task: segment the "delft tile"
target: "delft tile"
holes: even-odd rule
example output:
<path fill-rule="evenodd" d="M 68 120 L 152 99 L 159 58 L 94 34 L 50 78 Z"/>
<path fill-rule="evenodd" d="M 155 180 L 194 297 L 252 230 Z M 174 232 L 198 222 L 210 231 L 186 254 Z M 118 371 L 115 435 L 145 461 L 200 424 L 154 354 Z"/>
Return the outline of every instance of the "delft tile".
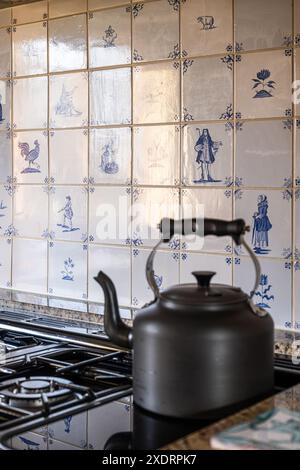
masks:
<path fill-rule="evenodd" d="M 19 236 L 24 237 L 28 237 L 41 238 L 48 225 L 48 196 L 41 186 L 21 185 L 18 186 L 13 200 L 14 212 L 13 222 Z"/>
<path fill-rule="evenodd" d="M 134 123 L 147 123 L 170 122 L 179 120 L 179 62 L 167 63 L 150 64 L 134 67 L 133 72 L 133 81 Z"/>
<path fill-rule="evenodd" d="M 298 261 L 296 268 L 300 269 L 300 189 L 295 190 L 295 204 L 294 208 L 295 212 L 295 255 L 296 261 Z"/>
<path fill-rule="evenodd" d="M 40 21 L 47 18 L 48 8 L 47 1 L 45 0 L 43 1 L 37 2 L 26 5 L 19 6 L 12 8 L 12 12 L 13 24 L 29 23 L 31 22 Z"/>
<path fill-rule="evenodd" d="M 82 72 L 83 73 L 77 73 L 64 75 L 50 76 L 50 127 L 55 128 L 62 128 L 87 126 L 88 122 L 88 77 L 86 73 Z"/>
<path fill-rule="evenodd" d="M 87 313 L 87 303 L 85 302 L 81 302 L 74 300 L 69 300 L 57 298 L 52 298 L 50 297 L 48 301 L 49 307 L 62 310 L 69 310 L 77 312 Z"/>
<path fill-rule="evenodd" d="M 8 26 L 11 24 L 12 16 L 11 18 L 12 13 L 11 8 L 6 8 L 8 9 L 1 9 L 0 12 L 0 25 L 1 29 L 3 27 Z"/>
<path fill-rule="evenodd" d="M 5 29 L 0 29 L 0 42 L 1 46 L 0 53 L 0 77 L 2 78 L 6 78 L 10 77 L 11 71 L 11 33 L 10 28 L 3 28 Z"/>
<path fill-rule="evenodd" d="M 147 303 L 153 300 L 154 295 L 147 281 L 146 274 L 146 266 L 147 260 L 152 250 L 144 250 L 136 249 L 133 251 L 132 262 L 132 305 L 137 308 L 141 308 Z M 179 283 L 179 253 L 162 252 L 158 252 L 156 256 L 154 269 L 155 273 L 155 280 L 160 292 L 170 287 Z"/>
<path fill-rule="evenodd" d="M 25 132 L 14 133 L 13 138 L 13 150 L 14 156 L 13 160 L 14 172 L 14 176 L 18 183 L 43 183 L 48 176 L 48 135 L 47 131 L 27 131 Z"/>
<path fill-rule="evenodd" d="M 93 183 L 120 184 L 126 184 L 130 182 L 131 174 L 131 128 L 106 128 L 104 129 L 92 129 L 90 132 L 90 178 Z"/>
<path fill-rule="evenodd" d="M 137 62 L 142 60 L 146 61 L 170 58 L 174 59 L 178 59 L 180 55 L 179 44 L 179 10 L 174 9 L 172 4 L 164 0 L 160 0 L 156 2 L 143 3 L 143 7 L 137 14 L 133 14 L 133 60 Z"/>
<path fill-rule="evenodd" d="M 87 0 L 50 0 L 49 3 L 49 16 L 50 18 L 73 14 L 85 11 L 87 8 Z"/>
<path fill-rule="evenodd" d="M 69 70 L 84 69 L 87 67 L 87 50 L 86 37 L 87 33 L 86 16 L 85 14 L 49 21 L 49 68 L 50 72 L 65 71 Z"/>
<path fill-rule="evenodd" d="M 69 187 L 53 187 L 49 189 L 50 197 L 50 225 L 49 232 L 52 238 L 69 241 L 80 241 L 86 244 L 87 238 L 87 191 L 82 187 L 67 186 Z"/>
<path fill-rule="evenodd" d="M 90 75 L 90 99 L 91 125 L 103 125 L 126 124 L 131 123 L 131 70 L 128 68 L 117 69 L 92 72 Z"/>
<path fill-rule="evenodd" d="M 47 22 L 41 22 L 32 24 L 19 26 L 13 28 L 13 72 L 14 76 L 20 76 L 33 75 L 47 73 Z"/>
<path fill-rule="evenodd" d="M 74 416 L 68 416 L 63 420 L 49 425 L 49 440 L 52 441 L 52 439 L 67 443 L 73 446 L 82 448 L 86 447 L 87 437 L 87 413 L 85 412 Z"/>
<path fill-rule="evenodd" d="M 13 288 L 19 290 L 46 294 L 47 278 L 47 242 L 43 240 L 27 240 L 19 238 L 13 239 L 13 261 L 12 265 L 13 281 Z M 28 269 L 29 260 L 35 260 L 34 269 Z"/>
<path fill-rule="evenodd" d="M 206 0 L 188 0 L 182 4 L 182 33 L 183 49 L 189 56 L 194 55 L 207 55 L 225 52 L 229 45 L 232 47 L 233 39 L 232 9 L 232 4 L 231 0 L 214 0 L 213 2 Z"/>
<path fill-rule="evenodd" d="M 0 132 L 0 183 L 6 183 L 7 179 L 11 177 L 12 169 L 12 143 L 11 132 Z"/>
<path fill-rule="evenodd" d="M 236 195 L 235 208 L 235 217 L 244 219 L 251 227 L 250 233 L 246 235 L 245 239 L 259 257 L 280 257 L 288 259 L 292 253 L 291 244 L 291 224 L 292 194 L 290 189 L 286 189 L 278 191 L 274 190 L 238 190 Z"/>
<path fill-rule="evenodd" d="M 294 306 L 294 315 L 296 323 L 296 328 L 300 330 L 300 294 L 299 290 L 300 280 L 300 261 L 297 262 L 295 267 L 294 282 L 295 303 Z"/>
<path fill-rule="evenodd" d="M 272 315 L 276 328 L 284 328 L 286 324 L 291 322 L 291 301 L 292 291 L 291 270 L 285 261 L 260 259 L 262 273 L 259 286 L 255 292 L 253 298 L 254 303 L 262 307 Z M 250 259 L 242 257 L 237 259 L 234 265 L 234 285 L 243 289 L 246 293 L 250 293 L 253 289 L 255 277 L 254 268 Z"/>
<path fill-rule="evenodd" d="M 88 131 L 81 129 L 71 129 L 69 130 L 63 130 L 51 131 L 49 141 L 50 147 L 50 181 L 53 181 L 58 184 L 80 184 L 87 182 L 88 172 Z M 63 155 L 63 159 L 62 161 L 61 155 Z"/>
<path fill-rule="evenodd" d="M 51 244 L 49 252 L 49 293 L 50 293 L 56 296 L 86 299 L 87 297 L 87 252 L 82 244 L 55 242 Z"/>
<path fill-rule="evenodd" d="M 226 112 L 232 107 L 233 95 L 233 75 L 231 65 L 223 62 L 223 57 L 206 58 L 196 59 L 191 61 L 183 76 L 183 104 L 184 112 L 183 118 L 186 121 L 199 120 L 209 120 L 228 119 L 232 113 Z"/>
<path fill-rule="evenodd" d="M 130 405 L 119 402 L 113 402 L 89 411 L 88 412 L 88 449 L 93 450 L 103 450 L 108 439 L 115 434 L 121 432 L 131 432 L 131 409 Z M 101 427 L 99 427 L 99 423 L 101 423 Z"/>
<path fill-rule="evenodd" d="M 236 42 L 245 50 L 252 50 L 272 48 L 291 45 L 286 41 L 290 41 L 292 36 L 292 0 L 267 0 L 263 2 L 259 0 L 253 0 L 249 2 L 242 0 L 235 0 L 235 16 Z"/>
<path fill-rule="evenodd" d="M 47 128 L 48 114 L 47 110 L 48 106 L 48 77 L 35 77 L 33 78 L 27 78 L 15 80 L 13 89 L 14 97 L 13 114 L 14 112 L 14 121 L 13 125 L 15 129 L 26 129 Z M 24 112 L 25 110 L 29 112 Z"/>
<path fill-rule="evenodd" d="M 12 222 L 12 198 L 8 191 L 7 186 L 8 185 L 1 185 L 0 188 L 0 234 L 3 236 L 10 236 L 10 229 Z"/>
<path fill-rule="evenodd" d="M 232 194 L 227 193 L 224 189 L 206 189 L 184 189 L 182 192 L 182 214 L 184 219 L 207 217 L 216 218 L 224 220 L 232 220 Z M 230 256 L 232 249 L 232 241 L 230 237 L 226 237 L 218 238 L 213 236 L 204 238 L 191 236 L 182 239 L 184 249 L 196 251 L 208 251 L 228 253 Z"/>
<path fill-rule="evenodd" d="M 10 129 L 11 123 L 11 89 L 10 84 L 8 81 L 0 80 L 0 130 Z"/>
<path fill-rule="evenodd" d="M 295 54 L 296 57 L 295 62 L 295 79 L 300 82 L 300 48 L 297 48 Z M 300 89 L 299 85 L 296 85 L 295 91 L 296 97 L 295 95 L 296 100 L 295 105 L 295 111 L 298 117 L 299 115 L 300 117 Z M 299 36 L 299 45 L 300 43 L 300 34 Z"/>
<path fill-rule="evenodd" d="M 233 164 L 232 160 L 233 156 L 233 131 L 231 127 L 224 124 L 207 123 L 202 125 L 186 125 L 183 130 L 183 183 L 186 185 L 196 185 L 209 186 L 228 185 L 232 180 Z"/>
<path fill-rule="evenodd" d="M 281 187 L 289 184 L 292 180 L 292 120 L 288 119 L 281 121 L 270 121 L 244 122 L 240 132 L 237 132 L 236 157 L 236 173 L 240 181 L 247 187 Z"/>
<path fill-rule="evenodd" d="M 278 117 L 286 115 L 291 108 L 291 84 L 292 80 L 291 73 L 292 69 L 291 64 L 291 57 L 286 55 L 285 51 L 275 51 L 254 53 L 243 55 L 240 62 L 237 63 L 236 72 L 236 79 L 237 87 L 236 91 L 237 109 L 238 113 L 244 118 Z"/>
<path fill-rule="evenodd" d="M 117 6 L 130 3 L 130 0 L 88 0 L 88 6 L 89 10 L 105 8 L 115 6 Z"/>
<path fill-rule="evenodd" d="M 209 271 L 216 272 L 216 276 L 213 278 L 212 283 L 216 283 L 228 285 L 232 285 L 232 258 L 219 255 L 207 254 L 198 254 L 182 253 L 180 261 L 180 283 L 196 283 L 195 277 L 192 274 L 192 272 L 199 271 Z"/>
<path fill-rule="evenodd" d="M 11 285 L 11 241 L 9 240 L 1 239 L 0 242 L 0 287 L 5 288 L 10 287 Z M 0 215 L 1 217 L 1 212 Z"/>
<path fill-rule="evenodd" d="M 15 437 L 13 437 L 11 443 L 12 449 L 17 450 L 26 450 L 33 451 L 40 450 L 42 451 L 47 450 L 47 439 L 40 435 L 29 432 L 27 433 L 21 434 Z"/>
<path fill-rule="evenodd" d="M 294 25 L 295 41 L 297 45 L 300 45 L 300 0 L 294 0 Z"/>
<path fill-rule="evenodd" d="M 176 219 L 179 217 L 179 190 L 166 188 L 133 188 L 132 225 L 132 245 L 136 247 L 143 246 L 154 246 L 160 239 L 160 233 L 157 227 L 162 218 L 168 217 Z M 172 243 L 163 247 L 172 249 L 173 246 Z"/>
<path fill-rule="evenodd" d="M 133 133 L 134 138 L 133 173 L 133 178 L 134 184 L 145 185 L 177 185 L 179 182 L 180 148 L 180 130 L 179 126 L 168 126 L 147 126 L 134 128 Z"/>
<path fill-rule="evenodd" d="M 131 288 L 130 261 L 130 249 L 125 247 L 123 248 L 109 247 L 90 245 L 89 248 L 89 275 L 88 294 L 89 300 L 96 302 L 104 302 L 104 298 L 103 291 L 99 285 L 94 279 L 101 270 L 109 276 L 115 285 L 118 295 L 119 304 L 124 307 L 130 306 Z"/>
<path fill-rule="evenodd" d="M 98 67 L 116 65 L 127 64 L 131 62 L 131 17 L 129 9 L 124 7 L 105 11 L 89 13 L 89 67 Z"/>
<path fill-rule="evenodd" d="M 300 188 L 300 120 L 297 120 L 295 124 L 296 124 L 295 137 L 296 144 L 295 155 L 296 160 L 295 163 L 295 173 L 296 177 L 295 186 L 298 186 L 296 187 Z"/>
<path fill-rule="evenodd" d="M 89 204 L 90 208 L 89 216 L 90 224 L 89 231 L 92 241 L 99 243 L 120 244 L 125 244 L 130 237 L 129 216 L 130 201 L 131 199 L 127 188 L 123 187 L 110 187 L 109 186 L 92 188 L 95 190 L 90 195 Z"/>

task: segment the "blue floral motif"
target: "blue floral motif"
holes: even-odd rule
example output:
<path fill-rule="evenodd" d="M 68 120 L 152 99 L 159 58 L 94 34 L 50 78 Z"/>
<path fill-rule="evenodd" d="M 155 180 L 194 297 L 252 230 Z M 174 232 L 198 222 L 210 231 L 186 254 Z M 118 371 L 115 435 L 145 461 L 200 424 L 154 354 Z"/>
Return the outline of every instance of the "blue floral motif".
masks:
<path fill-rule="evenodd" d="M 180 48 L 178 43 L 174 46 L 173 51 L 172 51 L 169 53 L 168 58 L 175 60 L 179 58 L 180 58 Z"/>
<path fill-rule="evenodd" d="M 175 11 L 178 11 L 179 9 L 179 7 L 181 3 L 185 3 L 187 1 L 185 0 L 168 0 L 168 4 L 169 2 L 170 6 L 172 6 Z"/>
<path fill-rule="evenodd" d="M 236 130 L 238 131 L 242 131 L 243 129 L 244 123 L 240 121 L 237 121 L 235 125 Z"/>
<path fill-rule="evenodd" d="M 240 189 L 238 189 L 234 191 L 235 199 L 237 200 L 241 200 L 243 196 L 243 191 Z"/>
<path fill-rule="evenodd" d="M 74 274 L 73 270 L 75 266 L 75 265 L 72 259 L 69 256 L 64 262 L 64 270 L 61 271 L 62 276 L 62 280 L 67 281 L 74 281 Z"/>
<path fill-rule="evenodd" d="M 297 189 L 295 192 L 295 198 L 296 200 L 300 200 L 300 189 Z"/>
<path fill-rule="evenodd" d="M 225 261 L 227 265 L 231 265 L 232 263 L 232 258 L 228 257 L 225 259 Z"/>
<path fill-rule="evenodd" d="M 10 196 L 12 197 L 15 193 L 17 188 L 16 187 L 16 178 L 9 176 L 8 178 L 7 176 L 7 181 L 5 185 L 4 186 L 5 189 L 9 195 Z"/>
<path fill-rule="evenodd" d="M 168 244 L 169 248 L 173 250 L 179 250 L 180 248 L 180 239 L 176 238 L 173 238 Z"/>
<path fill-rule="evenodd" d="M 181 258 L 180 257 L 179 253 L 172 253 L 172 259 L 176 261 L 177 261 Z"/>
<path fill-rule="evenodd" d="M 132 13 L 134 18 L 136 18 L 144 7 L 144 3 L 136 3 L 136 4 L 132 6 Z"/>
<path fill-rule="evenodd" d="M 188 112 L 187 108 L 183 108 L 184 115 L 183 118 L 184 116 L 184 121 L 188 122 L 189 121 L 193 121 L 194 119 L 192 115 Z"/>
<path fill-rule="evenodd" d="M 236 42 L 235 44 L 235 48 L 236 52 L 242 52 L 244 50 L 243 43 L 240 43 Z"/>
<path fill-rule="evenodd" d="M 231 105 L 230 103 L 227 107 L 225 112 L 221 114 L 220 118 L 219 119 L 225 120 L 229 120 L 234 118 L 233 107 L 232 103 Z"/>
<path fill-rule="evenodd" d="M 223 62 L 222 63 L 226 64 L 228 69 L 232 71 L 233 69 L 234 60 L 234 56 L 230 54 L 229 54 L 219 59 Z"/>
<path fill-rule="evenodd" d="M 42 234 L 42 238 L 49 240 L 54 240 L 55 238 L 55 232 L 53 231 L 49 231 L 47 228 Z"/>
<path fill-rule="evenodd" d="M 295 44 L 298 45 L 300 44 L 300 34 L 297 34 L 295 37 Z"/>
<path fill-rule="evenodd" d="M 10 238 L 17 236 L 18 236 L 18 232 L 16 228 L 15 228 L 12 224 L 7 227 L 7 228 L 4 232 L 4 236 Z"/>
<path fill-rule="evenodd" d="M 275 298 L 274 295 L 268 295 L 272 288 L 272 286 L 273 285 L 269 284 L 269 279 L 268 275 L 262 274 L 260 278 L 260 282 L 259 283 L 260 289 L 255 292 L 254 291 L 254 296 L 260 298 L 260 300 L 256 305 L 261 308 L 266 309 L 270 309 L 270 301 L 274 301 Z"/>
<path fill-rule="evenodd" d="M 282 194 L 283 200 L 290 201 L 291 201 L 291 200 L 293 196 L 293 191 L 289 189 L 288 189 L 282 192 Z"/>
<path fill-rule="evenodd" d="M 103 47 L 105 48 L 116 47 L 116 46 L 115 42 L 118 36 L 116 32 L 110 24 L 107 29 L 104 31 L 104 35 L 102 36 L 103 42 Z"/>
<path fill-rule="evenodd" d="M 276 82 L 272 80 L 268 80 L 271 76 L 271 72 L 270 71 L 266 69 L 262 69 L 261 71 L 257 73 L 257 78 L 251 80 L 254 82 L 253 89 L 261 88 L 258 90 L 253 98 L 271 98 L 273 97 L 272 92 L 275 88 L 275 86 Z M 268 81 L 266 82 L 267 79 Z"/>
<path fill-rule="evenodd" d="M 293 123 L 292 119 L 288 119 L 283 121 L 283 126 L 284 130 L 287 130 L 292 131 L 293 127 Z"/>
<path fill-rule="evenodd" d="M 184 59 L 182 63 L 183 74 L 186 74 L 189 68 L 193 65 L 194 61 L 195 60 L 189 59 Z"/>
<path fill-rule="evenodd" d="M 136 50 L 138 49 L 134 49 L 133 54 L 133 60 L 136 62 L 142 61 L 144 60 L 142 55 L 140 55 L 138 51 Z"/>
<path fill-rule="evenodd" d="M 65 431 L 68 435 L 70 433 L 71 427 L 71 422 L 73 417 L 71 416 L 69 416 L 64 419 L 65 429 Z"/>
<path fill-rule="evenodd" d="M 185 253 L 182 253 L 181 257 L 182 261 L 186 261 L 188 257 L 189 256 Z"/>
<path fill-rule="evenodd" d="M 293 253 L 291 249 L 289 248 L 285 248 L 282 250 L 282 254 L 283 258 L 287 259 L 291 259 L 293 257 Z"/>

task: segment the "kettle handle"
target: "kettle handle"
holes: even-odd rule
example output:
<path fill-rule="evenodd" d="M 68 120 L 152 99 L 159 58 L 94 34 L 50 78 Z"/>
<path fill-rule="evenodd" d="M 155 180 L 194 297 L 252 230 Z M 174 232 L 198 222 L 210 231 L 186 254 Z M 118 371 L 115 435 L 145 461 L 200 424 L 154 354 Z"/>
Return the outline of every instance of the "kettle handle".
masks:
<path fill-rule="evenodd" d="M 150 288 L 155 296 L 155 300 L 159 298 L 160 292 L 155 279 L 155 275 L 153 267 L 154 263 L 154 259 L 157 251 L 162 244 L 170 242 L 174 235 L 188 235 L 195 234 L 201 236 L 215 235 L 219 237 L 226 236 L 231 236 L 236 245 L 244 247 L 254 264 L 255 268 L 255 282 L 254 287 L 250 294 L 249 298 L 252 299 L 259 285 L 261 276 L 261 269 L 259 261 L 256 255 L 246 242 L 244 238 L 245 233 L 251 230 L 241 218 L 233 221 L 226 221 L 215 219 L 186 219 L 177 220 L 165 218 L 158 225 L 162 238 L 152 250 L 148 258 L 146 266 L 146 277 Z"/>

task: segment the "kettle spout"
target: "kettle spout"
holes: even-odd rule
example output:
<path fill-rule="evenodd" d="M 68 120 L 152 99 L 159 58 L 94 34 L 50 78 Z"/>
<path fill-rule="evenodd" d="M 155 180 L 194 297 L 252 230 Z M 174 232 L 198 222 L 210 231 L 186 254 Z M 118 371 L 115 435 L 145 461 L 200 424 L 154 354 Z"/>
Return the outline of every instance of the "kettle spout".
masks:
<path fill-rule="evenodd" d="M 104 316 L 104 325 L 105 331 L 111 341 L 118 346 L 130 349 L 132 346 L 132 328 L 131 328 L 123 322 L 120 316 L 118 301 L 115 287 L 112 281 L 104 272 L 100 271 L 97 277 L 94 278 L 97 283 L 101 286 L 104 292 L 105 303 Z"/>

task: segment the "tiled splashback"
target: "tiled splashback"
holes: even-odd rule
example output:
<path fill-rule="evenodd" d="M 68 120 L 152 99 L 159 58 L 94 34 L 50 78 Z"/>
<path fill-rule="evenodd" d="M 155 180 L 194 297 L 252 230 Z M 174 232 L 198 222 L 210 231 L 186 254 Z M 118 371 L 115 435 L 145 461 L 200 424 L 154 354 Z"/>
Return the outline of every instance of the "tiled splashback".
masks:
<path fill-rule="evenodd" d="M 15 300 L 91 312 L 102 312 L 103 293 L 92 277 L 101 269 L 112 277 L 116 285 L 124 315 L 128 317 L 152 297 L 144 276 L 145 263 L 153 242 L 142 235 L 141 229 L 155 227 L 161 216 L 190 216 L 197 204 L 205 204 L 205 215 L 229 219 L 242 216 L 252 227 L 247 240 L 260 258 L 263 275 L 254 299 L 272 313 L 278 327 L 300 328 L 300 227 L 300 105 L 292 104 L 292 81 L 300 76 L 300 0 L 158 0 L 137 3 L 115 0 L 51 0 L 0 11 L 0 130 L 0 227 L 0 281 L 4 296 Z M 216 270 L 216 281 L 239 285 L 250 292 L 254 275 L 249 258 L 242 252 L 234 250 L 229 239 L 207 239 L 202 249 L 198 242 L 173 240 L 157 257 L 156 280 L 162 289 L 171 284 L 192 280 L 191 271 L 202 269 Z M 117 221 L 127 220 L 128 230 L 118 237 L 102 237 L 97 228 L 103 217 L 99 206 L 115 207 Z M 129 210 L 135 202 L 143 207 L 130 225 Z M 161 207 L 153 213 L 154 202 Z"/>

